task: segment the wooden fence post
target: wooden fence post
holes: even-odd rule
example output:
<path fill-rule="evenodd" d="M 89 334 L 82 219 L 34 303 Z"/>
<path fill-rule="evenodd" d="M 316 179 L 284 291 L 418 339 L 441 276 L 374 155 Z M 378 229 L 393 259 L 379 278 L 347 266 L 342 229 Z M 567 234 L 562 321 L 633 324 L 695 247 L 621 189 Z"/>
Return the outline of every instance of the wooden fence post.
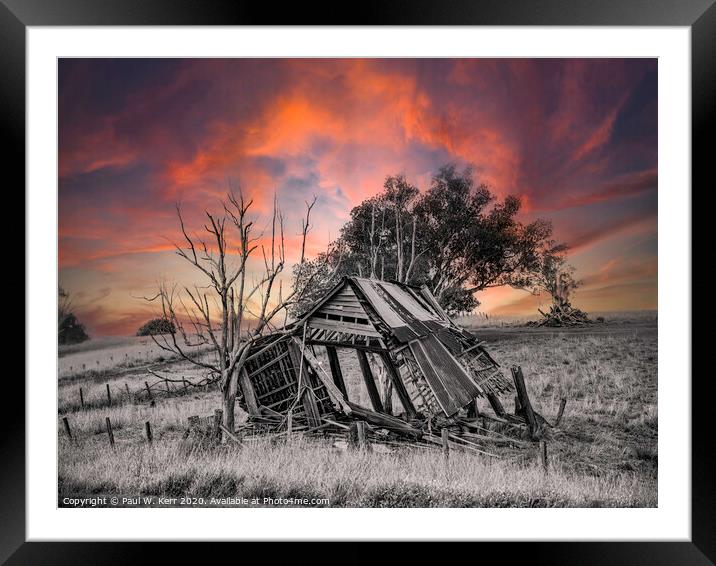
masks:
<path fill-rule="evenodd" d="M 444 459 L 447 464 L 449 457 L 449 453 L 450 449 L 449 444 L 449 431 L 446 427 L 441 430 L 441 438 L 442 442 Z"/>
<path fill-rule="evenodd" d="M 107 383 L 106 386 L 106 390 L 108 401 L 108 406 L 110 406 L 112 405 L 112 401 L 109 383 Z"/>
<path fill-rule="evenodd" d="M 144 381 L 149 400 L 152 401 L 153 399 L 150 387 L 147 381 Z"/>
<path fill-rule="evenodd" d="M 128 400 L 131 400 L 132 397 L 131 396 L 130 390 L 128 385 L 125 381 L 125 388 Z"/>
<path fill-rule="evenodd" d="M 153 437 L 150 423 L 149 421 L 145 421 L 145 430 L 146 438 L 148 443 L 151 444 L 153 440 Z"/>
<path fill-rule="evenodd" d="M 73 440 L 68 419 L 67 417 L 63 417 L 63 422 L 65 431 L 67 435 L 70 440 Z"/>
<path fill-rule="evenodd" d="M 541 440 L 539 444 L 540 462 L 542 466 L 545 473 L 548 471 L 548 460 L 547 441 Z"/>
<path fill-rule="evenodd" d="M 165 378 L 165 383 L 168 396 L 169 395 L 171 394 L 170 385 L 169 380 L 166 380 Z"/>
<path fill-rule="evenodd" d="M 79 389 L 79 394 L 81 406 L 82 409 L 86 408 L 85 407 L 83 392 L 83 390 L 81 386 Z"/>
<path fill-rule="evenodd" d="M 369 448 L 367 440 L 366 429 L 366 423 L 363 421 L 356 421 L 356 432 L 357 446 L 361 449 L 367 449 Z"/>
<path fill-rule="evenodd" d="M 215 439 L 220 440 L 222 435 L 220 426 L 222 422 L 223 418 L 223 409 L 215 409 L 214 414 L 212 437 Z"/>
<path fill-rule="evenodd" d="M 350 423 L 348 438 L 348 442 L 349 448 L 354 449 L 358 446 L 358 424 L 356 420 Z"/>
<path fill-rule="evenodd" d="M 114 447 L 115 442 L 111 425 L 110 417 L 106 417 L 106 429 L 108 436 L 110 446 Z"/>
<path fill-rule="evenodd" d="M 188 426 L 183 436 L 183 440 L 187 439 L 192 431 L 196 428 L 200 420 L 198 415 L 188 417 Z"/>

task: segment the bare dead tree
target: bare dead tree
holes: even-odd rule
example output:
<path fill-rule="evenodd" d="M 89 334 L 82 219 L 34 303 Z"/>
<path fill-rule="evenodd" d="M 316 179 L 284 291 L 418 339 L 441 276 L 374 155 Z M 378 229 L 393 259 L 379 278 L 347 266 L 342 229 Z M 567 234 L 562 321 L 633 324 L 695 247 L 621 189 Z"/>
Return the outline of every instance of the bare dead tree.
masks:
<path fill-rule="evenodd" d="M 222 203 L 222 212 L 219 216 L 205 211 L 207 221 L 203 227 L 208 236 L 208 241 L 187 231 L 181 208 L 177 205 L 177 214 L 184 243 L 175 245 L 177 255 L 194 268 L 204 279 L 203 284 L 180 289 L 175 285 L 161 284 L 156 295 L 147 300 L 160 302 L 163 316 L 174 323 L 179 332 L 172 334 L 151 336 L 158 346 L 193 364 L 217 375 L 223 398 L 223 425 L 229 430 L 234 431 L 234 414 L 239 374 L 243 370 L 253 343 L 267 331 L 275 329 L 273 320 L 297 301 L 311 284 L 309 277 L 302 287 L 285 292 L 280 277 L 287 263 L 283 215 L 274 197 L 267 243 L 259 243 L 264 234 L 255 234 L 255 222 L 248 218 L 253 202 L 230 192 Z M 300 264 L 305 261 L 306 241 L 310 228 L 311 213 L 316 201 L 315 196 L 312 202 L 307 202 L 301 229 Z M 257 253 L 261 254 L 263 265 L 260 273 L 249 272 L 248 260 Z M 197 346 L 203 346 L 215 355 L 208 358 L 197 351 Z"/>

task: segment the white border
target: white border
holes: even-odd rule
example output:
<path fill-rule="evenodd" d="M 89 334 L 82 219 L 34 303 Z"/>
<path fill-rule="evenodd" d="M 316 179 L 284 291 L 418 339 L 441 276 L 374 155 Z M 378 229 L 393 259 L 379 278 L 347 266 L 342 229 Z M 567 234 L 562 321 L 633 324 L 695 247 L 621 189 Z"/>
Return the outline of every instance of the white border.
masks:
<path fill-rule="evenodd" d="M 27 35 L 27 141 L 27 317 L 27 540 L 206 539 L 343 539 L 351 535 L 366 539 L 594 540 L 690 540 L 690 142 L 690 28 L 391 28 L 28 28 Z M 659 57 L 659 507 L 655 509 L 439 509 L 435 510 L 309 509 L 57 509 L 56 504 L 56 427 L 54 311 L 57 285 L 56 258 L 57 211 L 56 58 L 69 57 L 349 56 L 460 57 Z"/>

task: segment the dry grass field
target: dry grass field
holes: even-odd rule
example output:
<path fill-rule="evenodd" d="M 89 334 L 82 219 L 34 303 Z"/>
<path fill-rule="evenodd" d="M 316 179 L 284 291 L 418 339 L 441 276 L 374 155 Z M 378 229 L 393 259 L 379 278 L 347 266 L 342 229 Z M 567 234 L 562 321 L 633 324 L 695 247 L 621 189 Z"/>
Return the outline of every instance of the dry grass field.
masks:
<path fill-rule="evenodd" d="M 489 446 L 496 458 L 452 451 L 446 464 L 440 450 L 377 446 L 372 452 L 347 450 L 344 442 L 295 436 L 291 441 L 262 439 L 204 449 L 181 440 L 190 415 L 209 416 L 219 405 L 219 393 L 215 388 L 154 390 L 154 407 L 148 401 L 144 383 L 157 381 L 148 369 L 177 378 L 195 379 L 197 372 L 185 363 L 169 358 L 145 339 L 95 341 L 61 352 L 58 407 L 59 472 L 58 504 L 67 498 L 99 496 L 157 496 L 202 498 L 208 506 L 211 498 L 282 499 L 301 498 L 318 499 L 310 505 L 328 506 L 409 507 L 582 507 L 591 506 L 650 507 L 657 506 L 657 340 L 656 315 L 614 320 L 587 329 L 563 330 L 479 325 L 479 334 L 506 371 L 513 365 L 521 365 L 535 409 L 549 420 L 553 420 L 562 397 L 569 399 L 560 429 L 549 442 L 550 466 L 546 474 L 538 463 L 536 445 L 516 448 Z M 342 359 L 349 387 L 360 394 L 360 380 L 347 359 Z M 116 447 L 109 448 L 104 418 L 111 417 Z M 152 446 L 144 440 L 144 421 L 150 421 L 154 435 Z M 61 417 L 68 418 L 75 441 L 67 440 Z M 109 384 L 113 405 L 108 406 L 105 385 Z M 512 410 L 512 399 L 503 399 L 506 409 Z M 79 399 L 79 387 L 83 389 L 84 409 Z"/>

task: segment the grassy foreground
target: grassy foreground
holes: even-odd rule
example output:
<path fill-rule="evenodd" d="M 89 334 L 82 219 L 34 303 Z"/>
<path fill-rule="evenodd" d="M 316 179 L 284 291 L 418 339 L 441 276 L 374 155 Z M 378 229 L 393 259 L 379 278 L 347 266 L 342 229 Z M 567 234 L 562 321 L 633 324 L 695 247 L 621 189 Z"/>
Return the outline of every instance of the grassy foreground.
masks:
<path fill-rule="evenodd" d="M 261 441 L 240 448 L 230 447 L 191 452 L 176 442 L 161 443 L 152 448 L 140 445 L 124 445 L 115 451 L 103 446 L 94 448 L 91 454 L 72 451 L 61 461 L 59 490 L 61 494 L 119 496 L 153 495 L 166 497 L 217 498 L 259 498 L 259 505 L 266 506 L 264 498 L 283 499 L 326 499 L 317 506 L 352 507 L 523 507 L 648 506 L 653 503 L 653 487 L 632 473 L 614 472 L 595 477 L 571 474 L 565 471 L 560 462 L 553 462 L 552 470 L 546 474 L 535 464 L 523 465 L 458 453 L 451 454 L 447 464 L 438 450 L 401 450 L 391 453 L 340 451 L 324 442 L 297 438 L 290 444 Z"/>
<path fill-rule="evenodd" d="M 112 407 L 101 404 L 106 379 L 68 377 L 59 384 L 59 413 L 70 420 L 76 443 L 68 442 L 59 419 L 58 504 L 66 498 L 98 496 L 147 496 L 258 499 L 258 505 L 271 505 L 263 499 L 323 499 L 311 506 L 386 507 L 583 507 L 588 506 L 653 507 L 657 505 L 657 432 L 656 327 L 625 327 L 590 335 L 561 332 L 530 332 L 518 330 L 509 334 L 481 330 L 490 350 L 504 367 L 521 364 L 535 408 L 549 420 L 553 419 L 562 396 L 569 400 L 559 433 L 549 442 L 550 466 L 546 475 L 539 465 L 536 446 L 512 449 L 489 446 L 500 458 L 451 451 L 447 466 L 439 449 L 377 448 L 370 453 L 345 450 L 344 443 L 296 437 L 290 444 L 265 439 L 205 449 L 180 440 L 188 415 L 208 416 L 218 404 L 218 391 L 198 390 L 157 399 L 153 408 L 134 391 L 141 391 L 146 373 L 121 371 L 121 375 L 106 380 L 115 392 Z M 162 371 L 180 376 L 191 370 L 175 362 L 167 362 Z M 106 415 L 112 419 L 116 448 L 109 448 L 104 423 Z M 151 420 L 155 440 L 151 447 L 143 439 L 143 421 Z M 82 385 L 90 402 L 83 409 L 77 405 L 77 387 Z M 508 411 L 513 407 L 510 399 L 502 399 Z M 127 383 L 132 395 L 121 394 Z"/>

